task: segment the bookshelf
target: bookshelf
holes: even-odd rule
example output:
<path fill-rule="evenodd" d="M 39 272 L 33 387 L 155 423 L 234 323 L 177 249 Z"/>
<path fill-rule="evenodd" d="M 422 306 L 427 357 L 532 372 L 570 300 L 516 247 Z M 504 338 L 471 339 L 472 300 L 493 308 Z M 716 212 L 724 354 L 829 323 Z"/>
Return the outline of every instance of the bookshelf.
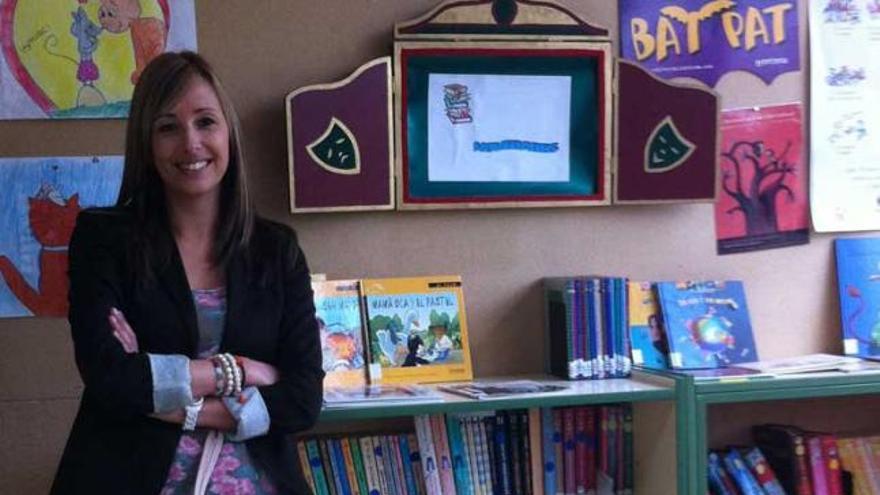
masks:
<path fill-rule="evenodd" d="M 880 371 L 865 371 L 855 373 L 831 372 L 814 373 L 753 379 L 733 378 L 706 380 L 669 373 L 656 373 L 661 376 L 671 377 L 675 382 L 677 433 L 676 437 L 678 465 L 678 495 L 695 495 L 707 493 L 707 463 L 706 456 L 709 446 L 709 407 L 730 404 L 831 398 L 880 394 Z M 749 420 L 757 420 L 751 414 Z"/>
<path fill-rule="evenodd" d="M 675 440 L 677 384 L 673 378 L 636 371 L 631 377 L 601 380 L 569 381 L 543 375 L 509 376 L 478 379 L 482 382 L 497 380 L 532 380 L 547 383 L 563 383 L 569 388 L 565 391 L 486 399 L 471 399 L 442 392 L 442 401 L 430 402 L 359 405 L 352 407 L 324 407 L 316 431 L 321 434 L 360 431 L 366 429 L 381 429 L 383 424 L 393 429 L 409 428 L 413 417 L 422 414 L 474 412 L 481 411 L 628 403 L 633 405 L 635 493 L 674 493 L 677 481 L 674 449 Z"/>

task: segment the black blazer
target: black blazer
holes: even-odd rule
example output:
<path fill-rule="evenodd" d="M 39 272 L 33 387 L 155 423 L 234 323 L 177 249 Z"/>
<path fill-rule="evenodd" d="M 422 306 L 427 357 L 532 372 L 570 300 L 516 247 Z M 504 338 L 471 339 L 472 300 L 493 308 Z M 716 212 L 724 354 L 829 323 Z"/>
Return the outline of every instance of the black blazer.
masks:
<path fill-rule="evenodd" d="M 121 208 L 88 209 L 79 215 L 69 248 L 70 303 L 69 318 L 73 339 L 76 363 L 86 388 L 52 488 L 52 494 L 158 494 L 164 482 L 181 434 L 181 427 L 147 417 L 153 410 L 152 385 L 148 353 L 195 355 L 198 336 L 196 313 L 183 266 L 175 248 L 171 260 L 151 285 L 137 281 L 130 248 L 133 217 Z M 226 272 L 227 317 L 220 350 L 270 363 L 278 368 L 281 379 L 275 385 L 259 388 L 271 418 L 269 433 L 245 442 L 254 461 L 271 476 L 282 493 L 311 493 L 302 474 L 292 433 L 310 428 L 318 418 L 322 401 L 321 351 L 307 264 L 291 228 L 258 218 L 254 228 L 249 261 L 239 254 L 230 262 Z M 112 306 L 122 310 L 137 335 L 140 353 L 127 354 L 112 335 L 107 317 Z"/>

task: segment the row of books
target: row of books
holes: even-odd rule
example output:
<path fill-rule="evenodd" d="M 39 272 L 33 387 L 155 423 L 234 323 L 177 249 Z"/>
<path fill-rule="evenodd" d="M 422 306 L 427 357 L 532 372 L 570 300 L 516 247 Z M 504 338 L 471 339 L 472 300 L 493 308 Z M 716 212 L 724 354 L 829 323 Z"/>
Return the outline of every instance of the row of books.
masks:
<path fill-rule="evenodd" d="M 711 451 L 708 456 L 708 477 L 710 492 L 715 495 L 785 495 L 792 492 L 785 491 L 760 449 L 756 447 L 744 448 L 732 447 L 725 451 Z"/>
<path fill-rule="evenodd" d="M 396 495 L 519 495 L 601 493 L 628 495 L 633 493 L 633 446 L 631 405 L 617 405 L 422 415 L 414 417 L 415 432 L 345 436 L 312 437 L 302 439 L 297 443 L 303 472 L 317 495 L 364 495 L 376 493 Z"/>
<path fill-rule="evenodd" d="M 620 277 L 562 277 L 544 278 L 544 291 L 549 372 L 570 379 L 596 379 L 625 377 L 630 375 L 632 363 L 630 356 L 630 340 L 627 324 L 627 280 Z"/>
<path fill-rule="evenodd" d="M 428 276 L 420 277 L 353 280 L 313 280 L 312 285 L 322 348 L 325 388 L 361 386 L 365 384 L 394 384 L 470 380 L 472 372 L 461 276 Z"/>

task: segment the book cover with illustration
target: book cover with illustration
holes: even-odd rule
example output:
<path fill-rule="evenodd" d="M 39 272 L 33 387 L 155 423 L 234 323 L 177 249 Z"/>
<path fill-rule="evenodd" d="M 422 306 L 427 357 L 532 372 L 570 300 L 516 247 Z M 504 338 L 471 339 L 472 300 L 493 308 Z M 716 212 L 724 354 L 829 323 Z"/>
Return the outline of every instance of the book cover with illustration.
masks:
<path fill-rule="evenodd" d="M 838 290 L 844 354 L 870 359 L 880 359 L 880 238 L 835 239 Z"/>
<path fill-rule="evenodd" d="M 651 282 L 645 282 L 629 281 L 628 286 L 628 295 L 629 329 L 632 343 L 631 352 L 633 364 L 647 368 L 656 369 L 667 369 L 669 348 L 665 332 L 662 327 L 660 310 Z"/>
<path fill-rule="evenodd" d="M 365 308 L 368 334 L 368 375 L 371 383 L 406 383 L 456 381 L 473 379 L 461 276 L 428 276 L 426 277 L 370 279 L 361 280 L 361 292 Z"/>
<path fill-rule="evenodd" d="M 716 368 L 759 360 L 750 322 L 742 281 L 687 281 L 683 282 L 660 282 L 656 284 L 657 296 L 670 349 L 669 357 L 670 365 L 675 369 Z"/>
<path fill-rule="evenodd" d="M 312 281 L 312 286 L 322 348 L 322 365 L 325 372 L 324 387 L 360 386 L 365 384 L 367 376 L 365 363 L 363 318 L 360 303 L 359 284 L 357 280 Z"/>

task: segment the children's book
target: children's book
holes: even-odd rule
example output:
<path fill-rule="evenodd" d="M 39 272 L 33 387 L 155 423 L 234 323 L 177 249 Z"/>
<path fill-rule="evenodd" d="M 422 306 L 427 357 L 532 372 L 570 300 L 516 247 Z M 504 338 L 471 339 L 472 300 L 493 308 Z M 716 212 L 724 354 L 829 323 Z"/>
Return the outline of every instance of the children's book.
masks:
<path fill-rule="evenodd" d="M 405 402 L 409 403 L 432 402 L 440 402 L 444 400 L 441 394 L 430 388 L 417 385 L 380 385 L 363 385 L 359 387 L 332 387 L 324 390 L 324 404 L 329 407 L 343 407 L 351 405 L 381 404 Z"/>
<path fill-rule="evenodd" d="M 868 359 L 880 359 L 880 238 L 858 238 L 844 239 L 835 239 L 838 291 L 844 354 L 862 357 Z"/>
<path fill-rule="evenodd" d="M 487 399 L 520 395 L 525 395 L 563 391 L 569 388 L 564 385 L 538 382 L 530 380 L 515 380 L 517 381 L 479 382 L 479 381 L 441 385 L 436 388 L 442 391 L 474 399 Z"/>
<path fill-rule="evenodd" d="M 364 332 L 358 280 L 337 280 L 333 281 L 317 280 L 312 282 L 312 286 L 322 349 L 322 365 L 325 372 L 324 387 L 363 385 L 366 381 L 366 370 L 364 356 Z"/>
<path fill-rule="evenodd" d="M 679 369 L 717 368 L 734 364 L 759 360 L 750 322 L 742 281 L 688 281 L 684 282 L 660 282 L 655 285 L 670 349 L 669 359 L 672 368 Z"/>
<path fill-rule="evenodd" d="M 461 276 L 432 276 L 408 278 L 367 279 L 360 283 L 367 319 L 369 350 L 368 374 L 371 383 L 402 383 L 468 380 L 472 378 L 472 371 Z"/>
<path fill-rule="evenodd" d="M 633 364 L 639 366 L 652 369 L 667 369 L 669 348 L 665 332 L 662 327 L 660 309 L 651 283 L 630 281 L 628 287 L 629 303 L 628 307 L 629 317 L 629 329 L 632 346 L 631 351 Z"/>

